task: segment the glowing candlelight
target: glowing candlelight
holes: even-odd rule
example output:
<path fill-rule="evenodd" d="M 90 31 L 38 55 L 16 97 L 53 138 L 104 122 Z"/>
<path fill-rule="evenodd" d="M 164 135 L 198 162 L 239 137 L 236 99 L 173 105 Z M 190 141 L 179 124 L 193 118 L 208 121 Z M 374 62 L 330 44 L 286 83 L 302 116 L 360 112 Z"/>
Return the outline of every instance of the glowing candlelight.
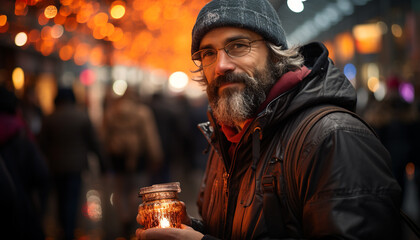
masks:
<path fill-rule="evenodd" d="M 180 187 L 178 182 L 174 183 L 160 184 L 154 185 L 140 189 L 139 195 L 143 198 L 143 203 L 139 205 L 139 214 L 143 215 L 144 221 L 144 229 L 153 228 L 181 228 L 181 214 L 183 207 L 182 203 L 177 199 L 177 195 L 180 191 Z"/>
<path fill-rule="evenodd" d="M 163 217 L 160 221 L 160 227 L 162 228 L 166 228 L 170 227 L 170 224 L 167 218 Z"/>

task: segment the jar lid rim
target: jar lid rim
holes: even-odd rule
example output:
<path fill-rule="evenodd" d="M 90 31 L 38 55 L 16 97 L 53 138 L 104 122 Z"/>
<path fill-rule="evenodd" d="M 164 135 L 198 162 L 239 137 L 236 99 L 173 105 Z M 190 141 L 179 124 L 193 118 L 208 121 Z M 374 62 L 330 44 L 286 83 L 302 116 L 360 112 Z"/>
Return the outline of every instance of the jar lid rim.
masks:
<path fill-rule="evenodd" d="M 150 193 L 159 192 L 174 192 L 181 193 L 180 182 L 171 182 L 169 183 L 155 184 L 150 186 L 141 188 L 139 191 L 139 196 Z"/>

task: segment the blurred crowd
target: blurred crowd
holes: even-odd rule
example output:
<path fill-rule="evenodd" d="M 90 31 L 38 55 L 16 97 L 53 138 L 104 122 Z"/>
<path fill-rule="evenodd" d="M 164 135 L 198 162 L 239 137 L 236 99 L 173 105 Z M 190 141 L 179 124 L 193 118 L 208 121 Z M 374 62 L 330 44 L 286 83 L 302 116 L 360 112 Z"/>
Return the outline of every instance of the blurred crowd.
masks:
<path fill-rule="evenodd" d="M 203 151 L 207 146 L 206 140 L 202 138 L 196 124 L 206 121 L 207 103 L 205 99 L 192 101 L 181 95 L 173 96 L 157 93 L 145 100 L 135 91 L 129 88 L 122 97 L 107 93 L 103 101 L 103 116 L 101 124 L 94 124 L 89 115 L 87 107 L 80 103 L 72 88 L 58 88 L 54 103 L 54 111 L 47 115 L 42 112 L 37 103 L 36 97 L 28 90 L 23 97 L 17 97 L 13 89 L 1 84 L 0 89 L 0 181 L 3 198 L 1 198 L 1 226 L 5 228 L 4 236 L 14 239 L 132 239 L 137 227 L 136 218 L 138 206 L 141 202 L 137 194 L 139 189 L 153 184 L 176 181 L 181 182 L 182 191 L 180 198 L 185 201 L 192 215 L 196 215 L 194 205 L 200 177 L 206 162 L 206 157 Z"/>
<path fill-rule="evenodd" d="M 137 195 L 139 188 L 158 183 L 181 181 L 181 200 L 186 202 L 189 213 L 196 217 L 195 201 L 202 173 L 205 167 L 207 142 L 196 127 L 198 123 L 206 121 L 207 100 L 203 98 L 191 100 L 182 95 L 171 96 L 158 92 L 147 98 L 142 98 L 135 89 L 128 88 L 123 96 L 117 96 L 110 90 L 103 100 L 103 115 L 101 124 L 94 124 L 89 116 L 87 106 L 81 103 L 71 88 L 58 88 L 54 103 L 54 111 L 47 115 L 41 111 L 34 93 L 28 89 L 19 99 L 11 88 L 3 84 L 0 88 L 0 183 L 2 195 L 1 202 L 1 225 L 9 239 L 133 239 L 137 224 L 135 219 L 138 206 L 141 202 Z M 420 183 L 420 177 L 415 168 L 419 163 L 420 121 L 418 104 L 405 101 L 398 92 L 402 80 L 392 75 L 387 81 L 388 93 L 383 101 L 372 101 L 362 114 L 365 120 L 371 124 L 392 156 L 394 173 L 404 190 L 408 180 L 414 182 L 418 194 Z M 418 215 L 413 216 L 418 221 Z"/>

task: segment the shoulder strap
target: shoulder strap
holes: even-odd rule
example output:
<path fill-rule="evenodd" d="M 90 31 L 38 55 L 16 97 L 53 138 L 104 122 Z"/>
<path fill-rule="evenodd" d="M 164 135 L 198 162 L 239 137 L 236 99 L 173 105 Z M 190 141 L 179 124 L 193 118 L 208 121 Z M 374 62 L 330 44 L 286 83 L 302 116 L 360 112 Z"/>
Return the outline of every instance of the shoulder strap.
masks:
<path fill-rule="evenodd" d="M 345 109 L 333 106 L 327 106 L 316 110 L 305 118 L 298 126 L 293 133 L 291 139 L 286 147 L 284 158 L 278 159 L 275 158 L 270 161 L 265 168 L 264 174 L 261 181 L 263 193 L 263 211 L 268 230 L 271 237 L 284 237 L 286 233 L 284 220 L 292 217 L 287 215 L 291 213 L 295 214 L 294 218 L 298 217 L 297 216 L 296 210 L 298 206 L 292 206 L 292 212 L 284 210 L 292 201 L 287 201 L 288 194 L 285 192 L 293 189 L 285 190 L 285 173 L 282 172 L 283 159 L 285 159 L 287 163 L 292 155 L 298 158 L 298 154 L 292 154 L 296 151 L 301 149 L 296 146 L 301 146 L 308 132 L 316 122 L 324 116 L 330 113 L 340 111 L 348 112 L 352 114 L 355 114 Z M 283 188 L 280 191 L 286 194 L 279 195 L 279 188 Z M 286 181 L 290 181 L 287 178 Z M 281 215 L 279 218 L 279 212 Z"/>
<path fill-rule="evenodd" d="M 284 156 L 286 169 L 292 169 L 292 165 L 298 162 L 302 148 L 304 142 L 309 132 L 320 119 L 329 114 L 335 112 L 343 112 L 348 113 L 356 117 L 364 122 L 359 116 L 352 112 L 346 109 L 340 107 L 334 106 L 326 106 L 316 110 L 303 119 L 294 131 L 291 136 L 286 146 Z M 297 201 L 289 201 L 289 203 L 295 218 L 300 219 L 301 214 L 299 211 L 299 207 Z M 288 182 L 287 186 L 295 186 L 295 179 L 289 174 L 286 171 L 284 174 L 285 181 Z M 293 199 L 299 199 L 299 197 L 295 187 L 293 187 L 286 190 L 290 193 L 288 195 Z M 374 132 L 368 125 L 367 126 Z"/>
<path fill-rule="evenodd" d="M 407 225 L 414 233 L 416 235 L 417 239 L 420 239 L 420 227 L 407 215 L 406 214 L 401 208 L 400 210 L 400 215 L 402 219 Z"/>

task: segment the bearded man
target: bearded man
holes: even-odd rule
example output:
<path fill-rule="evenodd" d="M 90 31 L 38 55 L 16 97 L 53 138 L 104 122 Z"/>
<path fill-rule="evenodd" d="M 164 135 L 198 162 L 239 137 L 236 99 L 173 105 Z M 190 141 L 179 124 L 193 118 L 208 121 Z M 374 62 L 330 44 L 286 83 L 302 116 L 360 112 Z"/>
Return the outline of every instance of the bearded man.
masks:
<path fill-rule="evenodd" d="M 299 47 L 289 47 L 276 12 L 267 0 L 213 0 L 203 7 L 198 16 L 192 34 L 192 57 L 202 77 L 199 81 L 205 86 L 210 104 L 209 122 L 199 125 L 212 147 L 198 200 L 198 206 L 202 219 L 194 219 L 185 214 L 183 229 L 138 229 L 136 233 L 138 239 L 400 239 L 401 233 L 399 218 L 401 191 L 390 170 L 391 160 L 387 151 L 371 130 L 354 112 L 356 101 L 355 89 L 346 77 L 336 68 L 328 57 L 328 50 L 320 43 L 312 43 Z M 298 144 L 293 143 L 295 134 L 312 114 L 327 106 L 339 107 L 340 111 L 334 111 L 319 118 Z M 138 215 L 137 220 L 141 225 L 143 217 Z"/>

